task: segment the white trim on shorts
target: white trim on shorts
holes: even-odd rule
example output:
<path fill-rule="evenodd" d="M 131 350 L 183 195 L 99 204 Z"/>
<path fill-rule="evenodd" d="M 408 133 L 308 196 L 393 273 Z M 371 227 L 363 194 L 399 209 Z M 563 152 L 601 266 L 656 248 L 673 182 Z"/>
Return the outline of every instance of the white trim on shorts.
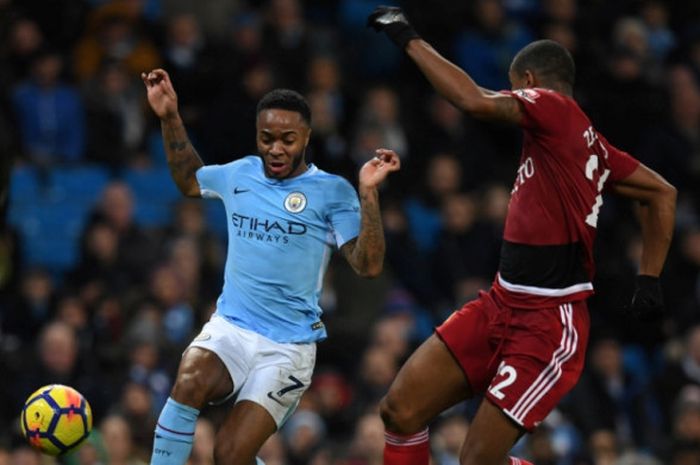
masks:
<path fill-rule="evenodd" d="M 506 414 L 520 425 L 524 425 L 524 419 L 532 409 L 552 388 L 561 377 L 562 373 L 562 365 L 568 361 L 577 351 L 579 337 L 573 322 L 573 308 L 570 302 L 559 306 L 561 320 L 563 325 L 561 342 L 559 347 L 555 350 L 549 363 L 543 370 L 534 382 L 528 388 L 518 400 L 512 408 L 503 410 Z"/>

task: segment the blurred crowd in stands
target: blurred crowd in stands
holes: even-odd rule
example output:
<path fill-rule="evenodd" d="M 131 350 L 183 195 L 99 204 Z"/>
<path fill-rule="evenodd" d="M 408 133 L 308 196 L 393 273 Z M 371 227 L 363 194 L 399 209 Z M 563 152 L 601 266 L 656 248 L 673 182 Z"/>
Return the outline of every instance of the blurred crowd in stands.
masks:
<path fill-rule="evenodd" d="M 157 122 L 148 109 L 139 73 L 161 66 L 171 74 L 190 136 L 206 163 L 225 163 L 255 151 L 255 102 L 273 87 L 288 87 L 304 92 L 313 110 L 313 135 L 307 158 L 321 168 L 355 181 L 359 167 L 380 146 L 398 151 L 405 167 L 383 188 L 382 199 L 387 246 L 386 270 L 378 280 L 360 280 L 338 256 L 331 263 L 321 301 L 330 338 L 320 344 L 316 375 L 296 414 L 260 451 L 267 465 L 381 465 L 384 439 L 376 405 L 408 354 L 453 310 L 488 286 L 497 268 L 501 231 L 519 156 L 519 130 L 470 120 L 436 94 L 407 60 L 385 37 L 365 28 L 366 17 L 379 0 L 0 0 L 0 157 L 12 160 L 8 197 L 0 213 L 0 465 L 35 465 L 56 463 L 31 451 L 19 438 L 17 418 L 25 397 L 43 384 L 64 383 L 79 389 L 93 405 L 96 431 L 78 453 L 57 463 L 88 465 L 142 465 L 149 460 L 154 421 L 169 392 L 181 351 L 211 314 L 220 288 L 226 243 L 224 210 L 214 201 L 182 199 L 169 178 Z M 537 38 L 554 38 L 570 50 L 577 61 L 577 100 L 606 138 L 662 174 L 679 189 L 679 205 L 674 242 L 662 280 L 668 309 L 664 321 L 646 325 L 626 320 L 620 312 L 629 299 L 642 245 L 631 204 L 607 196 L 598 227 L 596 295 L 590 302 L 593 324 L 586 371 L 577 387 L 534 433 L 517 443 L 518 454 L 540 465 L 700 464 L 700 2 L 683 0 L 406 0 L 403 4 L 420 34 L 488 89 L 506 89 L 508 64 L 520 47 Z M 452 408 L 434 422 L 431 434 L 434 465 L 456 465 L 475 401 Z M 198 424 L 191 465 L 212 465 L 213 431 L 226 407 L 210 407 Z"/>

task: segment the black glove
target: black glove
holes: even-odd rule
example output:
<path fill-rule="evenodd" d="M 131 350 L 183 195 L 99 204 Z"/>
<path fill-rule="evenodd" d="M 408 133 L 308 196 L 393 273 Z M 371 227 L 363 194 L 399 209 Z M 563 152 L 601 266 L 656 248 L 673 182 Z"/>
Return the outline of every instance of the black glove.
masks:
<path fill-rule="evenodd" d="M 379 6 L 369 15 L 366 26 L 374 28 L 377 32 L 384 31 L 389 37 L 401 50 L 405 49 L 409 41 L 415 39 L 419 39 L 420 37 L 408 21 L 401 8 L 397 7 L 383 6 Z"/>
<path fill-rule="evenodd" d="M 631 302 L 627 310 L 628 314 L 641 321 L 655 321 L 662 317 L 664 310 L 664 303 L 659 278 L 646 275 L 640 275 L 636 276 L 635 289 Z"/>

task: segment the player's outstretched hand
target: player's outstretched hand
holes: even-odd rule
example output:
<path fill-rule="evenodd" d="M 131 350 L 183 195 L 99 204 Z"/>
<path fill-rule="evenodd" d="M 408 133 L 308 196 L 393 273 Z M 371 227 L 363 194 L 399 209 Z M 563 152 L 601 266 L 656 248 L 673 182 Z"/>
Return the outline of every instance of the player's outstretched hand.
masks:
<path fill-rule="evenodd" d="M 156 115 L 161 119 L 166 119 L 174 117 L 178 115 L 177 95 L 171 82 L 168 73 L 162 69 L 155 69 L 147 73 L 141 73 L 141 77 L 146 87 L 147 91 L 148 102 Z"/>
<path fill-rule="evenodd" d="M 401 163 L 398 155 L 393 150 L 385 149 L 376 149 L 376 156 L 365 163 L 362 167 L 359 174 L 359 182 L 361 187 L 375 188 L 385 180 L 389 173 L 399 171 Z"/>
<path fill-rule="evenodd" d="M 401 8 L 388 6 L 379 6 L 369 15 L 366 26 L 374 28 L 376 32 L 384 31 L 389 37 L 399 48 L 403 50 L 411 40 L 420 38 L 409 22 Z"/>
<path fill-rule="evenodd" d="M 630 304 L 626 311 L 631 316 L 640 321 L 653 321 L 658 320 L 663 316 L 664 310 L 664 302 L 659 278 L 646 275 L 637 275 L 635 285 L 635 290 Z"/>

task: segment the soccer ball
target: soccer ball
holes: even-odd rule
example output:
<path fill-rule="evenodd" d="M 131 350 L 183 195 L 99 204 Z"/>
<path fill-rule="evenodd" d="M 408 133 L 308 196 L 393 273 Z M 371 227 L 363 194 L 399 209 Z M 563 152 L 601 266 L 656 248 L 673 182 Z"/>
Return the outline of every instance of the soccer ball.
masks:
<path fill-rule="evenodd" d="M 22 433 L 32 447 L 46 454 L 55 456 L 62 455 L 77 448 L 88 436 L 92 427 L 92 414 L 90 406 L 84 397 L 78 391 L 68 386 L 55 384 L 42 387 L 29 396 L 23 408 L 20 421 Z"/>

